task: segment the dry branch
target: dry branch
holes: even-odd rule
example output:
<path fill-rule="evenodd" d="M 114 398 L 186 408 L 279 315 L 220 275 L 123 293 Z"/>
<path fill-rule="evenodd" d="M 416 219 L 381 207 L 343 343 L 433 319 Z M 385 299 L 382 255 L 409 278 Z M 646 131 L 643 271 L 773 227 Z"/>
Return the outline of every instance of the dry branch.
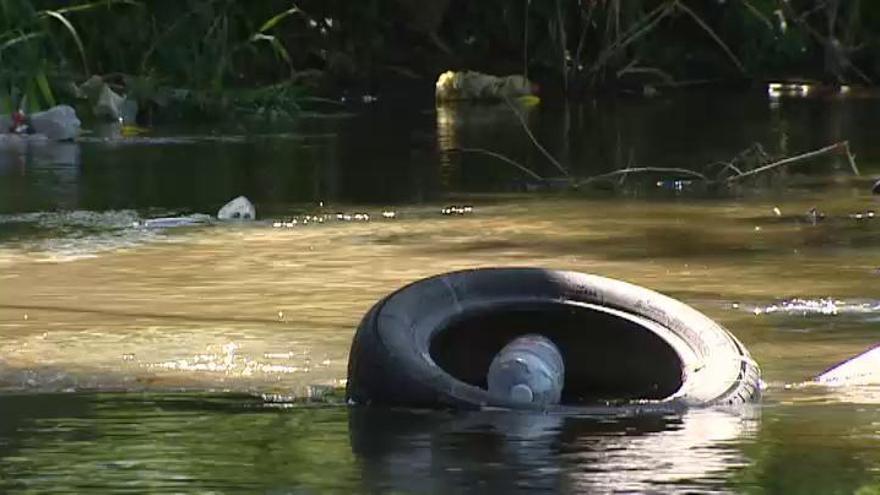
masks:
<path fill-rule="evenodd" d="M 618 37 L 616 41 L 606 48 L 597 56 L 596 61 L 590 69 L 590 73 L 594 74 L 601 70 L 608 61 L 619 51 L 648 33 L 664 18 L 673 10 L 668 3 L 663 3 L 647 14 L 624 33 Z"/>
<path fill-rule="evenodd" d="M 502 154 L 481 148 L 453 148 L 448 150 L 449 152 L 472 153 L 481 154 L 493 157 L 517 168 L 532 177 L 540 181 L 544 181 L 545 179 L 527 167 Z"/>
<path fill-rule="evenodd" d="M 523 129 L 526 133 L 536 148 L 561 172 L 565 177 L 570 178 L 570 174 L 565 167 L 540 144 L 530 129 L 524 118 L 509 99 L 505 97 L 505 101 L 516 116 Z"/>
<path fill-rule="evenodd" d="M 576 185 L 579 186 L 599 180 L 605 179 L 619 175 L 626 175 L 638 173 L 664 173 L 677 176 L 687 176 L 699 179 L 708 182 L 708 177 L 701 173 L 689 169 L 679 168 L 655 167 L 635 167 L 631 168 L 627 168 L 614 171 L 589 177 L 576 182 Z"/>
<path fill-rule="evenodd" d="M 790 164 L 802 161 L 822 155 L 827 154 L 844 152 L 848 159 L 851 167 L 855 175 L 860 175 L 853 156 L 850 152 L 849 146 L 847 141 L 842 141 L 816 150 L 785 158 L 734 176 L 728 177 L 725 181 L 729 183 L 765 172 Z"/>
<path fill-rule="evenodd" d="M 751 13 L 765 24 L 769 30 L 773 31 L 774 27 L 772 21 L 765 15 L 747 0 L 740 0 L 743 4 Z"/>
<path fill-rule="evenodd" d="M 680 10 L 688 15 L 718 44 L 731 60 L 741 73 L 747 72 L 742 64 L 732 51 L 714 31 L 704 22 L 700 16 L 680 1 L 676 1 L 674 5 Z"/>
<path fill-rule="evenodd" d="M 562 165 L 539 144 L 522 117 L 511 104 L 513 110 L 532 142 L 565 176 L 561 179 L 566 181 L 574 188 L 597 181 L 619 176 L 622 183 L 630 174 L 665 174 L 671 177 L 688 177 L 709 184 L 725 183 L 729 184 L 789 165 L 827 154 L 842 154 L 846 157 L 854 175 L 861 175 L 854 159 L 855 155 L 851 152 L 848 141 L 841 141 L 819 149 L 784 158 L 768 163 L 771 160 L 760 144 L 756 143 L 739 153 L 728 162 L 720 161 L 713 162 L 704 166 L 704 171 L 716 166 L 722 167 L 713 181 L 706 174 L 691 169 L 674 167 L 629 167 L 584 178 L 573 178 Z M 538 181 L 546 182 L 548 179 L 541 176 L 529 168 L 502 154 L 481 148 L 451 148 L 448 152 L 475 153 L 492 157 L 511 165 Z M 767 163 L 747 171 L 735 164 L 746 160 L 751 156 L 757 157 L 759 163 Z M 736 174 L 723 179 L 717 178 L 730 169 Z"/>
<path fill-rule="evenodd" d="M 848 141 L 843 141 L 843 147 L 852 170 L 853 170 L 854 175 L 858 176 L 861 175 L 855 161 L 855 155 L 851 152 Z"/>

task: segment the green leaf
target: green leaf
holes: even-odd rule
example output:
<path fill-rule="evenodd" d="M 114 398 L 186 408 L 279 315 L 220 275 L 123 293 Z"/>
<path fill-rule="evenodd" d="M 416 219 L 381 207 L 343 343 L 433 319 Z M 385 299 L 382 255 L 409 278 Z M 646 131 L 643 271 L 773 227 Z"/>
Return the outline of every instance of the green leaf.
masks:
<path fill-rule="evenodd" d="M 88 10 L 98 7 L 109 7 L 115 4 L 119 4 L 137 6 L 143 6 L 143 3 L 135 0 L 97 0 L 89 3 L 79 4 L 54 10 L 54 12 L 62 14 L 77 12 Z"/>
<path fill-rule="evenodd" d="M 30 33 L 23 33 L 20 35 L 12 38 L 0 44 L 0 55 L 5 50 L 17 44 L 22 43 L 28 41 L 32 39 L 39 38 L 45 36 L 45 33 L 34 32 Z"/>
<path fill-rule="evenodd" d="M 25 95 L 20 104 L 20 109 L 28 113 L 32 113 L 44 110 L 40 104 L 40 103 L 35 81 L 31 79 L 27 84 L 25 90 Z"/>
<path fill-rule="evenodd" d="M 5 93 L 0 93 L 0 114 L 11 114 L 14 109 L 13 106 L 12 98 L 11 94 Z"/>
<path fill-rule="evenodd" d="M 57 11 L 47 10 L 41 12 L 41 15 L 53 18 L 60 22 L 72 36 L 78 48 L 82 62 L 83 68 L 86 75 L 90 74 L 89 73 L 84 46 L 80 37 L 76 29 L 63 14 Z"/>
<path fill-rule="evenodd" d="M 292 66 L 292 62 L 288 52 L 279 40 L 274 36 L 257 33 L 252 36 L 250 42 L 265 41 L 269 43 L 278 57 L 285 61 L 288 66 Z"/>
<path fill-rule="evenodd" d="M 287 10 L 276 15 L 269 19 L 259 28 L 258 33 L 263 33 L 268 30 L 273 28 L 281 21 L 287 17 L 297 13 L 303 13 L 300 9 L 295 6 Z"/>
<path fill-rule="evenodd" d="M 35 81 L 40 92 L 44 102 L 46 102 L 47 106 L 52 107 L 56 105 L 56 101 L 52 92 L 48 81 L 45 72 L 41 71 L 35 76 Z"/>

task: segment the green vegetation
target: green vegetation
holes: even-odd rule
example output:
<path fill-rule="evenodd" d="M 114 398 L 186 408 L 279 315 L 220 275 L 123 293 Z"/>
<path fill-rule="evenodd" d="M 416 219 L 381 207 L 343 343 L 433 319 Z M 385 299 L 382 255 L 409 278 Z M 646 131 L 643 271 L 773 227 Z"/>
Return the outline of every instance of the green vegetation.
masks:
<path fill-rule="evenodd" d="M 174 1 L 97 0 L 72 2 L 16 0 L 0 0 L 0 97 L 6 110 L 13 105 L 21 105 L 23 98 L 30 111 L 52 105 L 58 100 L 73 100 L 79 95 L 77 85 L 96 73 L 115 90 L 136 98 L 146 110 L 173 106 L 185 112 L 193 109 L 210 114 L 239 109 L 257 112 L 268 106 L 277 111 L 296 111 L 302 85 L 293 80 L 290 55 L 273 32 L 288 19 L 301 13 L 288 2 L 237 2 L 232 0 Z"/>
<path fill-rule="evenodd" d="M 771 78 L 819 79 L 834 83 L 851 82 L 871 84 L 880 77 L 880 4 L 862 1 L 774 0 L 737 0 L 698 2 L 691 0 L 490 0 L 478 2 L 463 0 L 265 0 L 244 2 L 227 0 L 0 0 L 0 112 L 25 102 L 30 110 L 77 98 L 76 85 L 97 73 L 116 90 L 138 100 L 142 115 L 192 113 L 217 117 L 232 111 L 274 116 L 295 114 L 310 95 L 338 95 L 343 91 L 371 92 L 401 86 L 428 88 L 443 69 L 472 69 L 496 73 L 526 73 L 544 86 L 573 94 L 624 86 L 677 86 L 697 80 L 730 81 Z"/>

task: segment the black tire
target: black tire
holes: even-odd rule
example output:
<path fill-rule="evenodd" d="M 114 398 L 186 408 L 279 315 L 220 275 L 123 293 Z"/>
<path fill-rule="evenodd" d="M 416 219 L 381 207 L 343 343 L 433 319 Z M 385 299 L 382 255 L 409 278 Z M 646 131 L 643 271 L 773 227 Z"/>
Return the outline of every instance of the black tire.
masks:
<path fill-rule="evenodd" d="M 678 301 L 648 289 L 620 281 L 587 274 L 529 268 L 494 268 L 454 272 L 417 281 L 381 299 L 364 317 L 353 340 L 348 366 L 347 397 L 351 403 L 430 408 L 476 408 L 488 406 L 511 406 L 491 398 L 481 380 L 494 353 L 515 335 L 540 331 L 556 342 L 566 362 L 566 379 L 562 407 L 583 405 L 647 408 L 673 408 L 714 405 L 736 406 L 758 399 L 760 370 L 743 346 L 731 333 L 698 311 Z"/>

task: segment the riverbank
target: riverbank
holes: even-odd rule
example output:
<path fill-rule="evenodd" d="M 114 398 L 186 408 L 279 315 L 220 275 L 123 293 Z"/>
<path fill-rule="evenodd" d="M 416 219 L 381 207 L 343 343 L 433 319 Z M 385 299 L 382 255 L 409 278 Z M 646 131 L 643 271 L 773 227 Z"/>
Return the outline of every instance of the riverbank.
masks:
<path fill-rule="evenodd" d="M 116 92 L 138 104 L 137 121 L 141 124 L 183 119 L 236 119 L 244 115 L 278 121 L 317 106 L 392 98 L 401 93 L 431 94 L 436 76 L 447 70 L 475 70 L 498 75 L 521 74 L 538 83 L 544 99 L 582 98 L 619 91 L 648 95 L 697 85 L 740 86 L 755 81 L 820 81 L 824 83 L 872 86 L 880 73 L 877 61 L 869 55 L 876 43 L 877 6 L 868 2 L 827 2 L 813 9 L 770 2 L 722 2 L 699 4 L 678 0 L 583 2 L 572 0 L 513 4 L 497 1 L 475 3 L 462 0 L 337 2 L 273 0 L 257 4 L 214 0 L 138 3 L 122 0 L 105 2 L 11 1 L 4 3 L 0 24 L 0 114 L 23 105 L 28 112 L 78 99 L 77 86 L 97 74 Z"/>

